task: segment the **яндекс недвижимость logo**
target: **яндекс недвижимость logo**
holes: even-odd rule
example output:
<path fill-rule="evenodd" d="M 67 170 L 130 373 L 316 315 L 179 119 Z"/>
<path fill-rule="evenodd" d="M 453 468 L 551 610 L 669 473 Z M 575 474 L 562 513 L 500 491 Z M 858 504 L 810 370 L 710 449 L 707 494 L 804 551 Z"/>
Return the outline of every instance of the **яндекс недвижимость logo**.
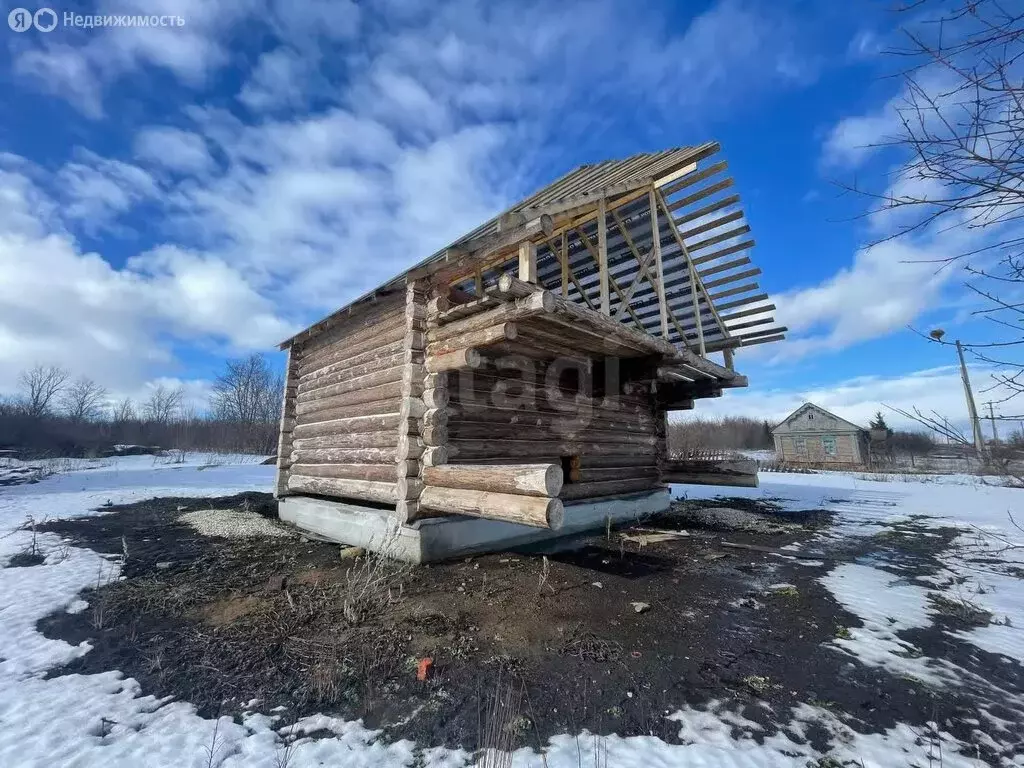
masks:
<path fill-rule="evenodd" d="M 23 8 L 15 8 L 8 13 L 8 23 L 11 29 L 17 32 L 25 32 L 32 28 L 45 32 L 53 31 L 57 27 L 58 19 L 56 12 L 49 8 L 42 8 L 33 13 Z"/>

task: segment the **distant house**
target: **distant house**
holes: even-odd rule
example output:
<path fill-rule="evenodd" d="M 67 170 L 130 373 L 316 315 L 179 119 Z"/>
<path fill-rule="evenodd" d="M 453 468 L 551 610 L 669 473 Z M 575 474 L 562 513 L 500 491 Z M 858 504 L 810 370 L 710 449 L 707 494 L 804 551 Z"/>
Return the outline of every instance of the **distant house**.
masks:
<path fill-rule="evenodd" d="M 868 432 L 861 427 L 837 416 L 812 403 L 805 403 L 772 430 L 777 461 L 792 464 L 829 464 L 855 466 L 867 464 L 868 455 Z"/>

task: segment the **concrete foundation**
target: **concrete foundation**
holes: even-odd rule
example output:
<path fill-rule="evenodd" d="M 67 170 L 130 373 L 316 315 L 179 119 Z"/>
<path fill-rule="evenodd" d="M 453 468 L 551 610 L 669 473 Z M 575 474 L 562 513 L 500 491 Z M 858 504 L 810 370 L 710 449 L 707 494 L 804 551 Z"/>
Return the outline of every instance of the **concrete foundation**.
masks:
<path fill-rule="evenodd" d="M 458 516 L 426 519 L 402 526 L 386 511 L 356 504 L 304 496 L 284 496 L 279 501 L 279 515 L 282 520 L 336 542 L 383 552 L 398 559 L 418 563 L 443 560 L 473 554 L 497 551 L 605 527 L 609 516 L 613 523 L 635 520 L 651 514 L 667 511 L 671 495 L 666 487 L 654 491 L 573 503 L 565 507 L 564 527 L 556 531 L 472 517 Z"/>

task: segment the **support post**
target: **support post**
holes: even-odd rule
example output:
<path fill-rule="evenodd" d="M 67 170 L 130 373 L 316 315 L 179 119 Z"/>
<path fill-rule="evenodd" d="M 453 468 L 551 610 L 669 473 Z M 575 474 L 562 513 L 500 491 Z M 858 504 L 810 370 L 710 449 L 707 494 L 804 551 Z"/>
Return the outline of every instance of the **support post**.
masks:
<path fill-rule="evenodd" d="M 652 245 L 656 267 L 656 272 L 658 284 L 657 288 L 660 312 L 661 332 L 663 338 L 667 339 L 669 335 L 668 316 L 668 309 L 664 286 L 663 264 L 660 240 L 660 230 L 658 212 L 658 203 L 654 187 L 652 185 L 649 195 L 649 203 L 652 231 Z M 682 342 L 685 344 L 685 337 Z"/>
<path fill-rule="evenodd" d="M 955 343 L 959 359 L 962 380 L 965 392 L 969 415 L 971 421 L 975 446 L 979 459 L 983 459 L 985 452 L 984 443 L 980 423 L 964 358 L 961 342 L 958 339 Z"/>
<path fill-rule="evenodd" d="M 525 282 L 536 284 L 538 282 L 537 269 L 537 251 L 536 246 L 533 242 L 525 241 L 519 244 L 519 279 Z"/>
<path fill-rule="evenodd" d="M 563 232 L 561 237 L 560 250 L 561 276 L 561 294 L 563 298 L 567 297 L 569 281 L 569 266 L 567 242 L 567 232 Z"/>
<path fill-rule="evenodd" d="M 728 370 L 733 371 L 735 370 L 734 365 L 734 354 L 732 348 L 724 348 L 723 351 L 723 355 L 725 366 Z"/>
<path fill-rule="evenodd" d="M 600 287 L 600 295 L 601 313 L 610 316 L 610 301 L 607 244 L 606 200 L 602 197 L 598 202 L 598 214 L 597 218 L 598 234 L 598 260 Z"/>
<path fill-rule="evenodd" d="M 993 442 L 999 443 L 999 439 L 997 430 L 995 416 L 994 418 L 993 401 L 987 402 L 989 410 L 989 416 L 992 429 L 993 438 Z"/>

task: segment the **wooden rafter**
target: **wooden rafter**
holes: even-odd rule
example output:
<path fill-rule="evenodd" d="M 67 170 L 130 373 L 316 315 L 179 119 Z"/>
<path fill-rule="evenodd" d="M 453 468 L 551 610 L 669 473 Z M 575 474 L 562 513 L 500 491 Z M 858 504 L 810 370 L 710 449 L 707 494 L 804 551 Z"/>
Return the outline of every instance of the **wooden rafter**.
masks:
<path fill-rule="evenodd" d="M 691 292 L 693 297 L 694 313 L 697 325 L 699 347 L 701 355 L 707 354 L 703 337 L 703 325 L 699 303 L 699 293 L 703 293 L 715 320 L 724 336 L 728 338 L 729 332 L 720 318 L 709 295 L 703 286 L 700 276 L 697 272 L 690 257 L 689 251 L 672 218 L 664 197 L 659 190 L 656 190 L 657 199 L 670 223 L 671 232 L 688 266 L 691 277 Z"/>
<path fill-rule="evenodd" d="M 639 284 L 641 277 L 645 275 L 648 281 L 660 297 L 659 309 L 662 313 L 662 337 L 667 340 L 669 336 L 668 322 L 671 321 L 683 340 L 684 345 L 688 347 L 683 329 L 666 301 L 663 294 L 660 255 L 660 238 L 655 239 L 655 244 L 645 262 L 632 238 L 620 217 L 614 212 L 613 217 L 629 249 L 639 265 L 638 273 L 633 282 L 626 293 L 626 300 L 620 306 L 615 319 L 620 319 L 623 312 L 628 308 L 635 320 L 639 319 L 631 307 L 632 296 Z M 656 281 L 650 274 L 649 268 L 652 258 L 659 273 Z"/>
<path fill-rule="evenodd" d="M 598 238 L 597 259 L 599 274 L 600 296 L 601 310 L 603 314 L 610 315 L 610 298 L 609 287 L 610 277 L 608 268 L 606 199 L 603 197 L 598 200 L 598 227 L 597 234 Z"/>
<path fill-rule="evenodd" d="M 660 321 L 662 336 L 667 339 L 669 335 L 668 322 L 670 317 L 678 329 L 680 325 L 668 305 L 665 292 L 664 273 L 661 245 L 661 241 L 657 199 L 653 186 L 648 197 L 649 214 L 651 222 L 652 238 L 652 249 L 654 249 L 658 283 L 657 287 Z M 680 328 L 680 335 L 685 346 L 685 337 Z"/>
<path fill-rule="evenodd" d="M 632 282 L 626 289 L 626 302 L 631 301 L 633 296 L 643 279 L 647 280 L 657 290 L 657 284 L 651 277 L 648 270 L 648 265 L 655 254 L 653 250 L 645 257 L 641 255 L 621 218 L 616 212 L 612 212 L 612 216 L 628 248 L 638 264 L 637 273 Z M 621 304 L 613 318 L 619 321 L 626 310 L 627 304 Z"/>
<path fill-rule="evenodd" d="M 568 294 L 569 270 L 569 265 L 567 241 L 567 235 L 564 231 L 561 236 L 559 255 L 561 270 L 561 294 L 564 299 Z"/>
<path fill-rule="evenodd" d="M 605 270 L 605 274 L 608 284 L 615 292 L 620 300 L 626 307 L 630 315 L 634 322 L 642 331 L 646 333 L 646 328 L 642 322 L 628 302 L 624 300 L 624 295 L 622 290 L 615 279 Z M 599 252 L 582 228 L 574 230 L 584 245 L 600 266 Z M 602 311 L 606 315 L 611 313 Z"/>
<path fill-rule="evenodd" d="M 567 256 L 567 232 L 562 232 L 562 253 L 566 255 L 563 264 L 563 275 L 569 279 L 589 309 L 595 310 L 595 307 L 572 269 Z M 554 244 L 549 240 L 544 241 L 549 249 L 554 253 Z M 567 292 L 563 294 L 563 298 L 567 298 Z"/>

